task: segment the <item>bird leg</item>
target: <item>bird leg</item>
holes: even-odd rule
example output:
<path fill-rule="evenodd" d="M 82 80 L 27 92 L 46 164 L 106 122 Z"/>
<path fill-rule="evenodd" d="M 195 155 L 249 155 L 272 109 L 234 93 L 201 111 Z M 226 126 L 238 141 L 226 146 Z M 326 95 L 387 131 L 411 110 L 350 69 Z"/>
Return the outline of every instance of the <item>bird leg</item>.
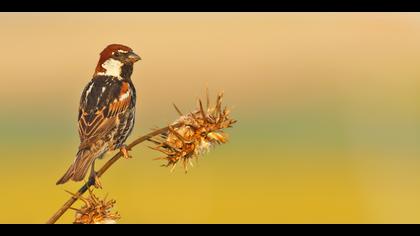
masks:
<path fill-rule="evenodd" d="M 95 161 L 94 161 L 91 166 L 91 170 L 89 179 L 91 179 L 94 181 L 94 185 L 97 189 L 98 188 L 102 189 L 102 185 L 96 172 L 94 168 Z"/>
<path fill-rule="evenodd" d="M 127 159 L 131 159 L 132 157 L 133 156 L 129 155 L 128 151 L 132 149 L 129 149 L 126 145 L 122 145 L 120 149 L 120 150 L 122 153 L 124 158 Z"/>

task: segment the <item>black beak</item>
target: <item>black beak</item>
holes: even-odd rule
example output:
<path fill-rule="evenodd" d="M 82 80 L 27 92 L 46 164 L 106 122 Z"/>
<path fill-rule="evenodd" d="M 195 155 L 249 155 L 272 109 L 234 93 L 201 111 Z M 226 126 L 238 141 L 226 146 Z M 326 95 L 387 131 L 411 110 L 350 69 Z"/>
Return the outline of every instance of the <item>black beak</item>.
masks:
<path fill-rule="evenodd" d="M 135 52 L 130 52 L 127 54 L 127 58 L 130 62 L 134 63 L 142 59 L 141 58 L 141 57 L 134 53 Z"/>

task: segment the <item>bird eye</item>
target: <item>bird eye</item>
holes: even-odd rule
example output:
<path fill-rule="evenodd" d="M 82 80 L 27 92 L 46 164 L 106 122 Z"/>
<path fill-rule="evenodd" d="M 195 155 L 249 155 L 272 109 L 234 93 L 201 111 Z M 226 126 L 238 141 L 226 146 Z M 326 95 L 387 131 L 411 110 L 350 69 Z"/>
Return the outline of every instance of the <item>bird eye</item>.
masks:
<path fill-rule="evenodd" d="M 119 57 L 120 55 L 120 53 L 119 52 L 115 52 L 114 55 L 114 56 Z"/>

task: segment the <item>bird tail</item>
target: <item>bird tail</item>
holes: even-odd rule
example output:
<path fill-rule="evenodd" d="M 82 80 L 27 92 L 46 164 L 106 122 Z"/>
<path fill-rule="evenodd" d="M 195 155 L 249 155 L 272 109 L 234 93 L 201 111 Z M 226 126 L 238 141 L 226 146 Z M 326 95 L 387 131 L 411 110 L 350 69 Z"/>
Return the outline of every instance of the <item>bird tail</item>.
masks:
<path fill-rule="evenodd" d="M 89 149 L 84 149 L 78 151 L 75 161 L 69 168 L 66 172 L 56 183 L 57 185 L 65 183 L 71 179 L 74 181 L 82 181 L 85 177 L 89 168 L 97 157 L 96 153 L 92 153 Z"/>

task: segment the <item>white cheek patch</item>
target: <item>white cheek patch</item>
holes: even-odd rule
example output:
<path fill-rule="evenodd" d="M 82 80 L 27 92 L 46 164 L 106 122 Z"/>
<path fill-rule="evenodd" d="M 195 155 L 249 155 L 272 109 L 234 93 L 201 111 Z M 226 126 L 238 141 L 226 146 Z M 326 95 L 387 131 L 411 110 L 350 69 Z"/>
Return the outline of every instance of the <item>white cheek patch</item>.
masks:
<path fill-rule="evenodd" d="M 121 68 L 123 65 L 123 63 L 119 61 L 112 58 L 110 58 L 103 63 L 102 66 L 102 67 L 107 71 L 98 73 L 98 74 L 103 75 L 107 75 L 111 76 L 120 77 L 121 72 Z"/>

